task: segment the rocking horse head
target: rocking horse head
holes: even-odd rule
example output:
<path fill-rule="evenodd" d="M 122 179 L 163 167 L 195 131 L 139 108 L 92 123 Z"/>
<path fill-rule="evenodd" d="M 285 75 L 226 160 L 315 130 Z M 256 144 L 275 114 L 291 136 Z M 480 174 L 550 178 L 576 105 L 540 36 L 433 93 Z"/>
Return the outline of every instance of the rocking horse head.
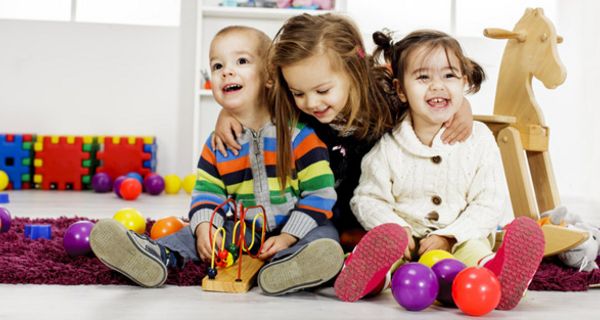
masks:
<path fill-rule="evenodd" d="M 544 14 L 543 9 L 539 8 L 534 9 L 528 8 L 523 16 L 515 26 L 512 32 L 507 30 L 491 28 L 483 30 L 486 37 L 497 39 L 509 39 L 505 52 L 508 52 L 509 46 L 514 46 L 511 51 L 520 55 L 519 59 L 512 59 L 513 63 L 518 61 L 520 67 L 523 71 L 528 73 L 530 80 L 532 75 L 542 82 L 546 88 L 553 89 L 562 84 L 566 77 L 566 70 L 559 57 L 557 50 L 557 44 L 563 41 L 562 37 L 557 35 L 554 27 L 552 23 Z"/>

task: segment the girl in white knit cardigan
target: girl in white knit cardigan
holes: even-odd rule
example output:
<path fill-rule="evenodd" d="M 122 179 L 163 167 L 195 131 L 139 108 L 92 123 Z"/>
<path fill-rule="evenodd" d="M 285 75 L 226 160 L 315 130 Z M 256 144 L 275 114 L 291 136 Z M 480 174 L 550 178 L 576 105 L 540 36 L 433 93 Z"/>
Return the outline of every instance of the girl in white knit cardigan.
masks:
<path fill-rule="evenodd" d="M 354 301 L 381 288 L 382 283 L 394 263 L 401 259 L 411 260 L 431 250 L 438 249 L 448 251 L 468 266 L 486 266 L 496 274 L 501 284 L 502 292 L 499 309 L 512 309 L 517 305 L 540 263 L 544 248 L 543 234 L 535 221 L 527 218 L 516 219 L 506 227 L 506 234 L 503 244 L 496 254 L 492 254 L 492 246 L 488 239 L 500 224 L 504 216 L 503 209 L 507 193 L 500 154 L 492 134 L 484 124 L 474 121 L 472 135 L 466 141 L 450 145 L 442 143 L 440 138 L 444 131 L 443 124 L 455 114 L 464 99 L 464 94 L 477 92 L 485 76 L 483 69 L 475 62 L 464 56 L 459 43 L 445 33 L 431 30 L 420 30 L 410 34 L 394 44 L 390 36 L 378 31 L 373 37 L 378 46 L 376 53 L 382 52 L 394 75 L 393 85 L 401 101 L 409 107 L 409 113 L 390 134 L 386 134 L 363 159 L 360 182 L 351 201 L 351 207 L 357 219 L 366 230 L 371 230 L 360 242 L 335 283 L 336 294 L 344 301 Z"/>

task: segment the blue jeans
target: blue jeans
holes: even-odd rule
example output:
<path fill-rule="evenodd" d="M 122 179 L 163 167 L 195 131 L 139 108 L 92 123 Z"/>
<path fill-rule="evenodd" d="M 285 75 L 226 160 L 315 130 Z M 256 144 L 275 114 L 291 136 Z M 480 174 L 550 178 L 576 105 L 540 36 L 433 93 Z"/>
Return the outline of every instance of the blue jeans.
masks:
<path fill-rule="evenodd" d="M 176 233 L 156 240 L 160 245 L 164 246 L 173 251 L 177 252 L 180 256 L 184 258 L 184 262 L 190 261 L 200 261 L 196 247 L 196 238 L 190 227 L 185 227 Z M 328 221 L 324 225 L 316 227 L 292 246 L 275 254 L 270 262 L 281 259 L 298 251 L 311 242 L 323 238 L 328 238 L 339 242 L 339 235 L 332 222 Z M 228 246 L 231 242 L 231 235 L 233 231 L 234 222 L 230 220 L 226 220 L 223 227 L 226 231 L 225 245 Z M 251 250 L 252 254 L 256 254 L 260 246 L 261 234 L 258 230 L 255 235 L 255 242 Z M 248 246 L 252 241 L 252 234 L 250 226 L 246 232 L 246 242 Z M 280 234 L 280 228 L 266 234 L 266 238 Z M 239 226 L 237 231 L 239 234 Z"/>

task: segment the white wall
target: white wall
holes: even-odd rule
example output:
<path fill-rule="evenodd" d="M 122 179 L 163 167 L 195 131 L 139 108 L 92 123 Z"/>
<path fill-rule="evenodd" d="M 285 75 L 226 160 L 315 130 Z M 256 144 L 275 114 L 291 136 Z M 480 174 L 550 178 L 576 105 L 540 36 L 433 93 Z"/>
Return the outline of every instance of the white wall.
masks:
<path fill-rule="evenodd" d="M 179 28 L 79 23 L 0 20 L 0 132 L 19 133 L 88 135 L 153 135 L 158 137 L 159 172 L 172 172 L 176 170 L 179 100 Z"/>

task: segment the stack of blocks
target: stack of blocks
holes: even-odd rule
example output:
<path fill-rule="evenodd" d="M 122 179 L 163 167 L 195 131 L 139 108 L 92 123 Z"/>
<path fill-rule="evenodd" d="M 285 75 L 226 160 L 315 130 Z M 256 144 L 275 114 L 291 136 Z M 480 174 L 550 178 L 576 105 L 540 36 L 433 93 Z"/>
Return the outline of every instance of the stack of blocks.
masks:
<path fill-rule="evenodd" d="M 30 188 L 32 169 L 33 150 L 32 145 L 34 136 L 29 134 L 0 134 L 0 170 L 4 171 L 8 176 L 10 182 L 8 186 L 9 189 L 26 189 Z"/>
<path fill-rule="evenodd" d="M 35 155 L 34 166 L 35 172 L 34 177 L 34 181 L 41 189 L 50 190 L 78 190 L 87 189 L 91 182 L 91 178 L 95 165 L 94 154 L 99 149 L 95 138 L 91 137 L 59 136 L 38 136 L 34 145 Z"/>
<path fill-rule="evenodd" d="M 99 137 L 100 150 L 97 154 L 99 165 L 96 172 L 102 172 L 106 173 L 113 179 L 131 172 L 137 172 L 143 177 L 152 172 L 156 172 L 156 155 L 157 147 L 155 137 L 115 137 L 107 136 L 105 137 Z"/>
<path fill-rule="evenodd" d="M 157 146 L 155 137 L 111 136 L 40 136 L 8 134 L 0 136 L 0 170 L 5 171 L 9 177 L 9 188 L 18 189 L 29 188 L 32 181 L 36 188 L 47 190 L 81 190 L 91 188 L 91 177 L 97 172 L 104 172 L 110 175 L 113 179 L 131 172 L 136 172 L 143 176 L 156 171 L 157 157 Z"/>

